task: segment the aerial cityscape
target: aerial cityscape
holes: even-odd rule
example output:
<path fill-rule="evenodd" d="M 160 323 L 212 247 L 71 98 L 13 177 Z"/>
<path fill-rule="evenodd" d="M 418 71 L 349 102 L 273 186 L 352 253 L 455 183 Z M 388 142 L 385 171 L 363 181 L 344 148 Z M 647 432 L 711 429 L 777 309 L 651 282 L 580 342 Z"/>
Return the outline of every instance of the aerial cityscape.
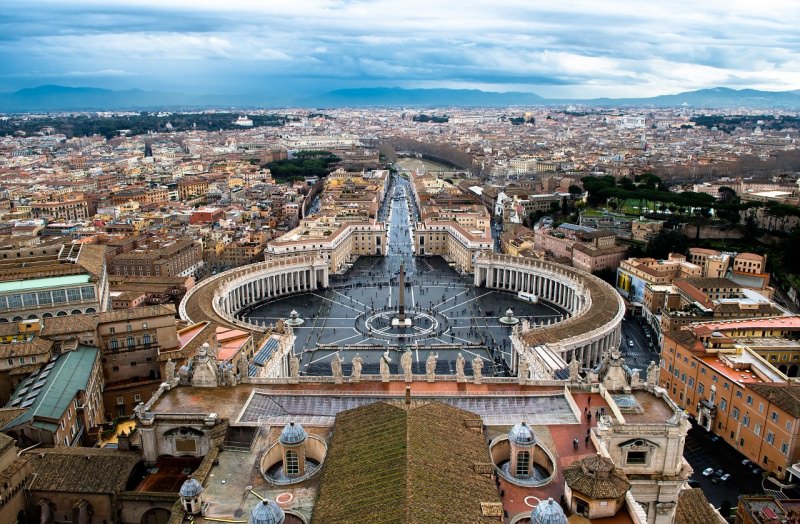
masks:
<path fill-rule="evenodd" d="M 692 2 L 416 2 L 303 0 L 296 2 L 145 0 L 8 1 L 0 23 L 0 348 L 0 524 L 380 524 L 384 523 L 627 524 L 772 524 L 800 522 L 800 72 L 799 11 L 788 2 Z"/>

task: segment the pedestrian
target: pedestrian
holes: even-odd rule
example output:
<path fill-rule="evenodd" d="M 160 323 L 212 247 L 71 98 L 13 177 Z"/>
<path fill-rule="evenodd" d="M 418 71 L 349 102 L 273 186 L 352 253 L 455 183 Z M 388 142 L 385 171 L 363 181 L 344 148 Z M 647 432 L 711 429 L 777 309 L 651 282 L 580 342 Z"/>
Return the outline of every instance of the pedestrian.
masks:
<path fill-rule="evenodd" d="M 585 446 L 588 446 L 589 438 L 590 438 L 588 433 L 585 438 Z"/>
<path fill-rule="evenodd" d="M 590 411 L 587 415 L 588 422 L 591 424 L 591 418 L 592 416 Z"/>
<path fill-rule="evenodd" d="M 590 436 L 590 431 L 592 430 L 588 429 L 587 430 L 586 435 L 588 439 L 589 434 Z"/>
<path fill-rule="evenodd" d="M 587 402 L 587 403 L 590 407 L 591 401 L 591 396 L 589 396 Z"/>

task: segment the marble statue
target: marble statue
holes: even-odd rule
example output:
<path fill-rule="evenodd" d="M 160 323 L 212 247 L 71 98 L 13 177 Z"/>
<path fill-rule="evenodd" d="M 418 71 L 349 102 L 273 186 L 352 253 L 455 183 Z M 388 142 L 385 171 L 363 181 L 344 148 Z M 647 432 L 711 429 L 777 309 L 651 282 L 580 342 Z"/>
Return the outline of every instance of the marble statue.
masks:
<path fill-rule="evenodd" d="M 290 378 L 296 381 L 299 379 L 299 359 L 294 355 L 292 355 L 289 360 Z"/>
<path fill-rule="evenodd" d="M 527 382 L 529 371 L 529 367 L 528 363 L 524 358 L 520 358 L 518 366 L 518 376 L 519 384 L 522 385 L 526 384 Z"/>
<path fill-rule="evenodd" d="M 570 381 L 577 381 L 580 379 L 580 375 L 579 375 L 582 362 L 578 358 L 573 358 L 569 365 L 569 377 Z"/>
<path fill-rule="evenodd" d="M 465 359 L 461 353 L 459 353 L 456 360 L 456 375 L 458 380 L 461 381 L 464 379 L 465 375 L 464 369 L 465 365 Z"/>
<path fill-rule="evenodd" d="M 476 384 L 481 384 L 482 379 L 482 375 L 483 359 L 477 355 L 472 361 L 473 373 L 473 379 Z"/>
<path fill-rule="evenodd" d="M 146 411 L 145 405 L 143 402 L 139 402 L 134 408 L 133 410 L 135 414 L 136 417 L 141 420 L 144 418 Z"/>
<path fill-rule="evenodd" d="M 352 361 L 351 382 L 359 382 L 360 380 L 363 363 L 363 359 L 361 358 L 359 352 L 353 357 Z"/>
<path fill-rule="evenodd" d="M 400 363 L 404 374 L 405 381 L 409 383 L 412 379 L 412 366 L 413 362 L 411 350 L 407 349 L 402 355 L 400 359 Z"/>
<path fill-rule="evenodd" d="M 342 384 L 342 365 L 343 359 L 338 353 L 333 356 L 331 363 L 331 368 L 335 384 Z"/>
<path fill-rule="evenodd" d="M 659 381 L 660 369 L 658 365 L 653 361 L 651 361 L 647 369 L 647 384 L 654 387 L 658 385 Z"/>
<path fill-rule="evenodd" d="M 176 365 L 174 361 L 170 357 L 165 365 L 165 373 L 167 382 L 172 382 L 175 377 L 175 369 Z"/>
<path fill-rule="evenodd" d="M 389 355 L 389 350 L 387 349 L 382 356 L 380 362 L 380 372 L 383 382 L 388 382 L 390 377 L 390 372 L 389 363 L 391 362 L 391 358 Z"/>
<path fill-rule="evenodd" d="M 435 374 L 437 361 L 438 357 L 438 353 L 434 354 L 433 352 L 429 352 L 426 362 L 426 374 L 429 381 L 433 381 Z"/>

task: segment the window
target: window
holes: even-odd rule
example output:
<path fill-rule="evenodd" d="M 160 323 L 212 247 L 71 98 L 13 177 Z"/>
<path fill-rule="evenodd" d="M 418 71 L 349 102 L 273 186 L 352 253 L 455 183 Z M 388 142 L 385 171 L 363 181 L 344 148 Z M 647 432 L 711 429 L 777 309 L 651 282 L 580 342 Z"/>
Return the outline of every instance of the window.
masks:
<path fill-rule="evenodd" d="M 627 453 L 626 464 L 633 465 L 643 465 L 647 463 L 647 451 L 628 451 Z"/>
<path fill-rule="evenodd" d="M 742 423 L 745 427 L 749 427 L 749 415 L 745 415 L 743 418 Z"/>
<path fill-rule="evenodd" d="M 699 394 L 703 394 L 704 392 L 704 386 L 702 383 L 698 383 L 697 390 Z"/>
<path fill-rule="evenodd" d="M 761 425 L 759 424 L 755 424 L 754 431 L 754 433 L 758 436 L 760 436 L 761 432 Z"/>
<path fill-rule="evenodd" d="M 117 397 L 116 402 L 117 400 L 117 405 L 124 405 L 124 397 Z"/>
<path fill-rule="evenodd" d="M 787 432 L 791 433 L 793 424 L 791 420 L 787 420 L 786 425 L 785 424 Z"/>
<path fill-rule="evenodd" d="M 783 441 L 781 447 L 781 453 L 784 453 L 782 454 L 787 455 L 788 454 L 789 446 L 785 441 Z"/>
<path fill-rule="evenodd" d="M 774 411 L 772 412 L 771 413 L 771 419 L 773 422 L 777 422 L 779 418 L 778 413 Z"/>
<path fill-rule="evenodd" d="M 14 364 L 14 360 L 13 358 L 9 358 L 7 359 L 8 365 L 13 366 Z"/>
<path fill-rule="evenodd" d="M 713 375 L 712 378 L 712 382 L 714 382 L 714 383 L 718 382 L 718 378 L 717 375 Z"/>
<path fill-rule="evenodd" d="M 132 327 L 129 323 L 126 327 L 126 331 L 129 332 L 133 331 L 132 330 Z"/>
<path fill-rule="evenodd" d="M 732 417 L 736 420 L 738 420 L 740 413 L 738 409 L 739 408 L 734 407 L 732 411 Z"/>
<path fill-rule="evenodd" d="M 770 431 L 769 430 L 766 434 L 766 440 L 769 444 L 773 445 L 774 443 L 774 433 L 773 433 Z"/>
<path fill-rule="evenodd" d="M 287 450 L 285 458 L 285 470 L 286 474 L 291 475 L 295 475 L 299 474 L 299 462 L 297 452 L 294 450 Z M 520 455 L 528 455 L 528 452 L 521 452 L 518 456 L 517 470 L 519 475 L 520 462 Z"/>
<path fill-rule="evenodd" d="M 149 334 L 145 333 L 142 338 L 142 342 L 146 345 L 151 343 L 151 338 Z"/>
<path fill-rule="evenodd" d="M 127 339 L 127 347 L 129 348 L 133 348 L 135 345 L 135 341 L 134 337 L 130 336 L 128 336 Z"/>
<path fill-rule="evenodd" d="M 720 409 L 723 411 L 725 411 L 727 407 L 727 403 L 726 399 L 721 399 L 720 404 Z"/>
<path fill-rule="evenodd" d="M 759 413 L 763 413 L 764 411 L 764 405 L 761 401 L 759 404 L 759 409 L 758 407 Z"/>
<path fill-rule="evenodd" d="M 750 395 L 748 395 L 746 399 L 746 403 L 749 405 L 752 405 L 753 403 L 753 397 Z"/>
<path fill-rule="evenodd" d="M 143 322 L 142 325 L 142 329 L 146 329 L 148 328 L 148 324 L 145 322 Z"/>
<path fill-rule="evenodd" d="M 134 401 L 139 402 L 141 402 L 141 395 L 139 394 L 135 394 L 134 397 Z"/>
<path fill-rule="evenodd" d="M 110 327 L 109 330 L 110 334 L 115 334 L 115 327 Z"/>
<path fill-rule="evenodd" d="M 78 288 L 69 288 L 71 289 L 67 289 L 67 297 L 69 302 L 76 302 L 81 300 L 80 289 Z"/>
<path fill-rule="evenodd" d="M 118 348 L 118 343 L 117 339 L 112 339 L 110 342 L 110 348 L 113 350 L 117 350 Z"/>
<path fill-rule="evenodd" d="M 701 368 L 700 370 L 701 374 L 706 374 L 706 368 Z"/>
<path fill-rule="evenodd" d="M 742 391 L 738 390 L 737 389 L 736 396 L 738 398 L 742 398 L 743 394 L 742 396 Z"/>
<path fill-rule="evenodd" d="M 724 389 L 728 390 L 730 387 L 729 383 L 725 382 L 723 386 L 724 388 Z"/>
<path fill-rule="evenodd" d="M 694 386 L 694 379 L 691 377 L 689 377 L 688 382 L 688 387 L 690 387 L 690 388 Z"/>

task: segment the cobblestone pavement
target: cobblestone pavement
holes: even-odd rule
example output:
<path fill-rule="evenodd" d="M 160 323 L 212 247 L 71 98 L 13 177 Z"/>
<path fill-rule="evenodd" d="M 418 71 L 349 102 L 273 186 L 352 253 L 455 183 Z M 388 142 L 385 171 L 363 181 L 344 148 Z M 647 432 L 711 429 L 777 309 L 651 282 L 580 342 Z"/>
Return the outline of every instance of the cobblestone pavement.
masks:
<path fill-rule="evenodd" d="M 547 303 L 532 304 L 518 300 L 515 294 L 473 287 L 471 276 L 458 274 L 442 257 L 417 257 L 413 254 L 410 204 L 413 199 L 408 181 L 396 175 L 386 198 L 390 204 L 389 243 L 387 257 L 360 257 L 345 274 L 331 277 L 329 289 L 281 298 L 262 305 L 247 313 L 247 317 L 270 323 L 287 318 L 294 308 L 305 320 L 305 324 L 295 329 L 296 337 L 295 350 L 301 359 L 301 372 L 310 375 L 330 375 L 330 362 L 335 353 L 344 358 L 343 369 L 347 374 L 353 356 L 358 352 L 364 361 L 363 373 L 377 373 L 379 360 L 386 349 L 390 350 L 392 372 L 396 372 L 400 352 L 407 348 L 413 351 L 415 373 L 422 369 L 432 345 L 439 358 L 438 373 L 453 373 L 458 352 L 462 353 L 467 362 L 465 368 L 470 373 L 472 359 L 479 357 L 484 361 L 483 375 L 503 374 L 510 355 L 510 328 L 500 323 L 499 318 L 511 307 L 516 317 L 542 323 L 561 319 L 565 311 Z M 405 262 L 405 304 L 408 309 L 423 312 L 435 320 L 429 322 L 423 318 L 412 328 L 392 328 L 389 324 L 398 306 L 400 262 Z"/>

